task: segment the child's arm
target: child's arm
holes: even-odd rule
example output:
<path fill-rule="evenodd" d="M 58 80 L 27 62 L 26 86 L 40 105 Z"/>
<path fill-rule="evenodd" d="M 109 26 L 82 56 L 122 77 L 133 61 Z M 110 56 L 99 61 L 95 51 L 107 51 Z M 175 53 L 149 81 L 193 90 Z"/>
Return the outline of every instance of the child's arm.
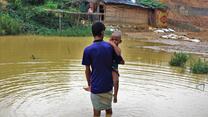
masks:
<path fill-rule="evenodd" d="M 110 41 L 109 40 L 110 45 L 114 48 L 115 53 L 119 56 L 121 56 L 121 50 L 114 42 Z"/>

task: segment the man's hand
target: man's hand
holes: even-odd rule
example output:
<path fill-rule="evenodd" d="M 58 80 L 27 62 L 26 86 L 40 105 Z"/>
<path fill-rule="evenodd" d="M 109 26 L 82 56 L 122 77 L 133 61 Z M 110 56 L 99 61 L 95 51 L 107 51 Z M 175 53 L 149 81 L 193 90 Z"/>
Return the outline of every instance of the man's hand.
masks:
<path fill-rule="evenodd" d="M 91 92 L 91 86 L 87 87 L 83 87 L 84 90 L 87 91 Z"/>
<path fill-rule="evenodd" d="M 111 46 L 115 47 L 116 46 L 114 42 L 110 40 L 109 43 Z"/>

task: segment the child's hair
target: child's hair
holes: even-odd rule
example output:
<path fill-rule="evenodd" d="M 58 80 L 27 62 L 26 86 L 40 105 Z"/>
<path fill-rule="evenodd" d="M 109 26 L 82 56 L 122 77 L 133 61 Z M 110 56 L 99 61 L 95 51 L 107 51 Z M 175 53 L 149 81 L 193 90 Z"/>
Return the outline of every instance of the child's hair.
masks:
<path fill-rule="evenodd" d="M 114 31 L 112 34 L 113 37 L 117 37 L 121 38 L 122 33 L 120 32 L 122 31 L 117 30 L 119 31 Z"/>

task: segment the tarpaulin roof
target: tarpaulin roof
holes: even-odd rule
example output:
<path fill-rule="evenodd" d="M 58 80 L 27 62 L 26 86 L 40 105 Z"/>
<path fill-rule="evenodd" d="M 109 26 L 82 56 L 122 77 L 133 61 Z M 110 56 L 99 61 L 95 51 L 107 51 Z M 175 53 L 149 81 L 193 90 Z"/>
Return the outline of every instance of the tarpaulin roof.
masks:
<path fill-rule="evenodd" d="M 130 0 L 103 0 L 104 3 L 109 4 L 119 4 L 132 6 L 146 8 L 150 8 L 141 4 L 135 3 Z"/>

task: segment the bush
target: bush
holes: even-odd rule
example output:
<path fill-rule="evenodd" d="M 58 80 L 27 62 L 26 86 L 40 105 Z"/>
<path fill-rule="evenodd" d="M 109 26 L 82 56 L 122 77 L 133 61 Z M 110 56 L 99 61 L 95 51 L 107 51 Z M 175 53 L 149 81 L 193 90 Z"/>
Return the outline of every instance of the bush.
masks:
<path fill-rule="evenodd" d="M 0 14 L 0 35 L 4 35 L 15 34 L 19 34 L 21 31 L 21 27 L 22 29 L 21 25 L 20 21 L 19 21 L 15 19 L 10 16 L 8 15 L 10 14 Z"/>
<path fill-rule="evenodd" d="M 178 53 L 175 52 L 173 57 L 172 55 L 171 61 L 168 63 L 172 66 L 176 66 L 183 67 L 186 63 L 189 58 L 189 55 L 185 53 L 180 52 Z"/>
<path fill-rule="evenodd" d="M 52 9 L 57 9 L 58 8 L 58 4 L 51 1 L 47 2 L 44 6 L 47 8 Z"/>
<path fill-rule="evenodd" d="M 201 59 L 196 60 L 198 61 L 194 61 L 194 63 L 192 63 L 190 69 L 192 73 L 199 74 L 208 74 L 208 62 L 204 60 L 203 62 Z"/>

